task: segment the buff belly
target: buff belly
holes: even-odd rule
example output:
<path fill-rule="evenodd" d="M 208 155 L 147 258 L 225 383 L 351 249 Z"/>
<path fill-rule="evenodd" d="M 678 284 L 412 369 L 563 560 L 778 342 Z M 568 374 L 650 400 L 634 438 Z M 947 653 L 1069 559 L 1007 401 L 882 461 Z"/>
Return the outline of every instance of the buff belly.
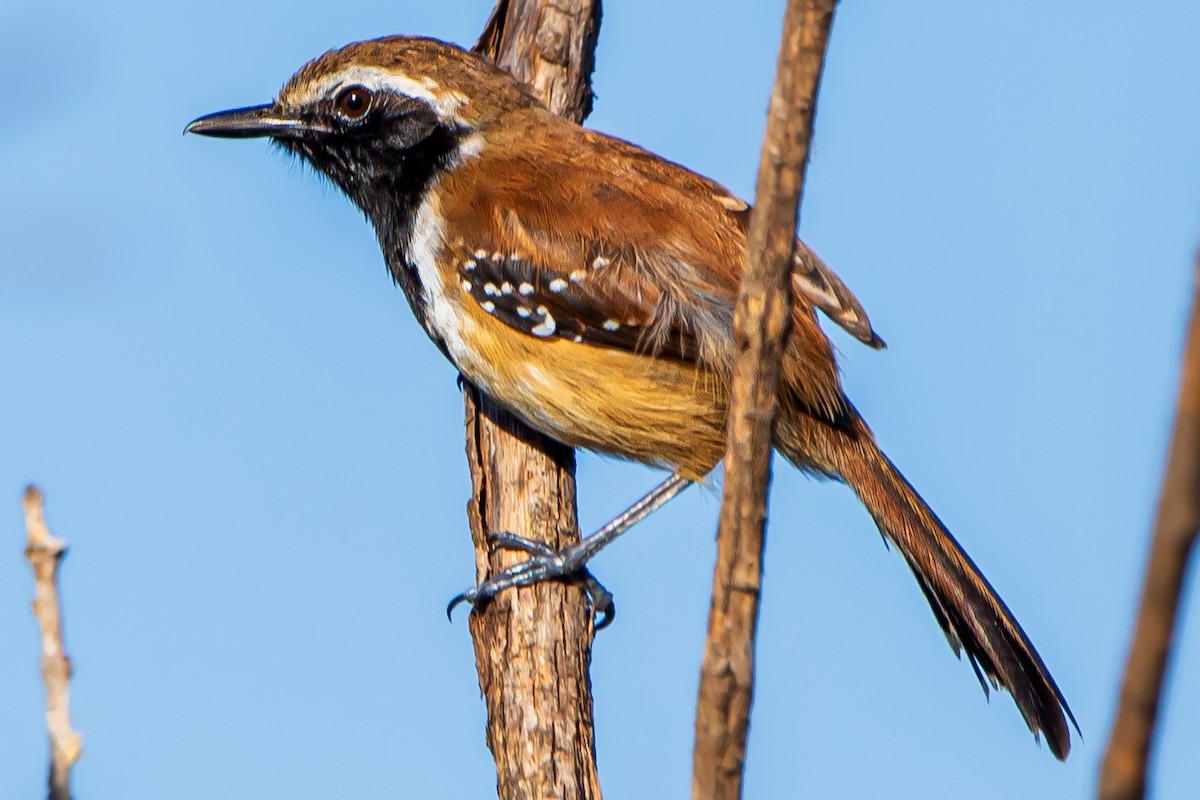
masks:
<path fill-rule="evenodd" d="M 461 304 L 451 354 L 463 375 L 535 428 L 564 443 L 679 471 L 690 478 L 701 479 L 722 457 L 725 445 L 725 382 L 714 374 L 684 363 L 556 338 L 543 339 L 510 329 L 472 304 Z"/>

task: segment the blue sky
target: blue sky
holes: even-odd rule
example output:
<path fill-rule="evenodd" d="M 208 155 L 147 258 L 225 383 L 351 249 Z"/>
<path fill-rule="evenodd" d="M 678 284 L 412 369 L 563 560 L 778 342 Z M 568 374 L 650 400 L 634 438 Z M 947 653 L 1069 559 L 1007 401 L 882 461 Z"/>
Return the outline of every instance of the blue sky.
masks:
<path fill-rule="evenodd" d="M 489 797 L 494 785 L 466 620 L 445 623 L 444 602 L 473 579 L 460 401 L 452 371 L 415 325 L 360 215 L 329 186 L 261 143 L 182 139 L 182 125 L 205 112 L 266 101 L 307 58 L 352 40 L 405 31 L 472 43 L 491 1 L 148 4 L 7 0 L 0 8 L 0 70 L 10 87 L 0 118 L 0 498 L 9 497 L 0 583 L 0 784 L 8 797 L 37 797 L 44 782 L 45 746 L 28 568 L 21 558 L 20 489 L 31 478 L 46 488 L 51 524 L 73 545 L 63 571 L 75 721 L 87 738 L 75 781 L 82 798 L 216 797 Z M 1085 797 L 1106 739 L 1168 433 L 1200 215 L 1199 4 L 1175 0 L 1135 14 L 1122 2 L 943 2 L 845 2 L 837 11 L 800 231 L 859 295 L 891 349 L 875 354 L 836 332 L 848 390 L 891 456 L 943 517 L 1018 615 L 1069 698 L 1086 736 L 1063 766 L 1034 743 L 1007 695 L 985 701 L 968 666 L 954 660 L 910 575 L 848 491 L 780 468 L 774 485 L 746 797 Z M 714 550 L 717 496 L 693 491 L 601 556 L 593 566 L 621 603 L 619 621 L 598 639 L 593 663 L 600 770 L 609 798 L 687 796 L 693 711 Z M 784 3 L 622 2 L 608 2 L 597 61 L 594 127 L 635 141 L 751 196 Z M 1185 615 L 1156 769 L 1159 798 L 1192 796 L 1200 776 L 1200 614 Z M 578 473 L 585 526 L 597 525 L 659 479 L 652 471 L 584 454 Z"/>

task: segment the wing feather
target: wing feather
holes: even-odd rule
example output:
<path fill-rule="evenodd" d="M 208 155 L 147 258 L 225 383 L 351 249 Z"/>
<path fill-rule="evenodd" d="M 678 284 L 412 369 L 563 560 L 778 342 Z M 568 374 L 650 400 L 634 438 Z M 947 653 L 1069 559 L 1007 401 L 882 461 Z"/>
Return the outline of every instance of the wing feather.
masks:
<path fill-rule="evenodd" d="M 530 160 L 528 148 L 485 148 L 475 159 L 460 166 L 449 180 L 468 183 L 451 194 L 459 203 L 443 210 L 464 237 L 453 245 L 461 249 L 462 262 L 474 261 L 474 273 L 460 276 L 473 298 L 502 321 L 531 335 L 559 336 L 595 345 L 641 351 L 724 369 L 733 361 L 732 311 L 741 275 L 750 209 L 722 186 L 626 142 L 586 130 L 581 140 L 578 130 L 547 114 L 538 135 L 547 145 L 578 153 L 570 162 Z M 876 347 L 883 346 L 860 303 L 831 269 L 799 240 L 794 261 L 793 283 L 797 312 L 808 314 L 816 307 L 861 341 Z M 506 135 L 531 135 L 517 128 Z M 524 284 L 532 289 L 526 295 L 517 290 Z"/>

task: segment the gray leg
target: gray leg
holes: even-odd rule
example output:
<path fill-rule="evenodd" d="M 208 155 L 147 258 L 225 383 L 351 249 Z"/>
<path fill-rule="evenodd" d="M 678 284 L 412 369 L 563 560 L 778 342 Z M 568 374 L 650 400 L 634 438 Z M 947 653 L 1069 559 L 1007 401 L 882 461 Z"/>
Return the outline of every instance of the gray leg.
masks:
<path fill-rule="evenodd" d="M 602 617 L 595 627 L 601 628 L 610 623 L 615 613 L 613 598 L 585 567 L 589 560 L 628 529 L 665 504 L 694 482 L 679 475 L 672 475 L 622 513 L 590 536 L 557 552 L 544 544 L 506 533 L 491 534 L 489 541 L 493 546 L 526 552 L 531 558 L 496 574 L 479 585 L 471 588 L 453 598 L 447 608 L 448 618 L 456 606 L 464 601 L 476 606 L 482 605 L 504 589 L 530 585 L 548 580 L 568 580 L 580 583 L 590 596 L 594 613 Z"/>

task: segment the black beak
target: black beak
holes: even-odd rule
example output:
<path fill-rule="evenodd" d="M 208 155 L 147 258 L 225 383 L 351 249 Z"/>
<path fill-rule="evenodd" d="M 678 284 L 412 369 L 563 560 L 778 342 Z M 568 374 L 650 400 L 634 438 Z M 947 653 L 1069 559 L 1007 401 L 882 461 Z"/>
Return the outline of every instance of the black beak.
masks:
<path fill-rule="evenodd" d="M 316 128 L 306 121 L 279 111 L 271 104 L 214 113 L 198 118 L 187 125 L 183 132 L 219 138 L 249 138 L 272 137 L 278 138 L 297 137 Z"/>

